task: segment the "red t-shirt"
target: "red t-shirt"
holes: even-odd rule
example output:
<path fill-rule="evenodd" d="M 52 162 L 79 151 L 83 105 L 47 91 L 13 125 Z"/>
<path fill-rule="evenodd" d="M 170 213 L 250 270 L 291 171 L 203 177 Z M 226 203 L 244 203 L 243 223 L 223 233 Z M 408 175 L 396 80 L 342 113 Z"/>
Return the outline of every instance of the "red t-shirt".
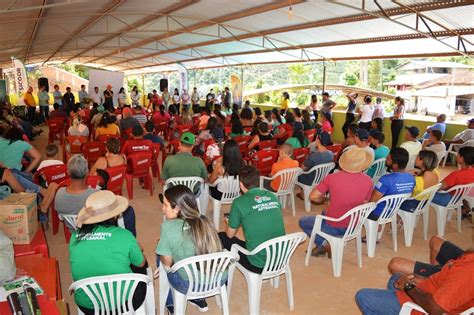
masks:
<path fill-rule="evenodd" d="M 157 125 L 158 125 L 160 121 L 166 120 L 167 124 L 169 124 L 170 119 L 170 115 L 166 112 L 162 115 L 160 111 L 159 111 L 155 113 L 154 114 L 152 118 L 154 124 Z"/>
<path fill-rule="evenodd" d="M 127 140 L 124 145 L 122 149 L 121 153 L 127 155 L 134 153 L 145 151 L 151 151 L 152 149 L 153 143 L 149 140 L 139 139 L 135 139 L 133 140 Z"/>
<path fill-rule="evenodd" d="M 446 190 L 454 186 L 458 185 L 462 185 L 474 183 L 474 168 L 469 168 L 467 169 L 463 169 L 455 171 L 449 174 L 443 181 L 447 186 Z M 471 194 L 472 196 L 472 191 Z"/>
<path fill-rule="evenodd" d="M 372 179 L 364 173 L 350 173 L 343 171 L 338 172 L 326 176 L 323 180 L 316 188 L 321 194 L 325 194 L 330 191 L 330 202 L 325 215 L 332 218 L 338 218 L 342 216 L 347 212 L 353 208 L 369 201 L 370 200 L 373 186 Z M 339 227 L 346 228 L 349 223 L 349 218 L 345 219 L 345 220 L 338 222 L 327 221 L 328 224 L 334 227 Z"/>
<path fill-rule="evenodd" d="M 449 314 L 458 314 L 474 306 L 474 253 L 470 253 L 464 255 L 457 259 L 452 261 L 452 265 L 446 263 L 440 271 L 418 284 L 417 288 L 426 293 L 431 294 L 436 304 Z M 401 305 L 412 300 L 404 291 L 396 290 L 397 296 Z M 420 314 L 418 311 L 416 314 Z"/>

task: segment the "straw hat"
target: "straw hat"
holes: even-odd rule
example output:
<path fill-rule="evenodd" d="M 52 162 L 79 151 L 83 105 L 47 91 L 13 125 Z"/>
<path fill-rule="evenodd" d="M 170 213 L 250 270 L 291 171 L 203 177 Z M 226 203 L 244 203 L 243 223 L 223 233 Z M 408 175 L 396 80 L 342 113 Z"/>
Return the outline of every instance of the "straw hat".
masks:
<path fill-rule="evenodd" d="M 353 148 L 343 153 L 339 161 L 339 164 L 342 170 L 351 173 L 356 173 L 361 172 L 368 168 L 372 164 L 373 160 L 373 156 L 367 151 L 363 149 L 359 148 Z"/>
<path fill-rule="evenodd" d="M 110 191 L 99 191 L 90 195 L 87 199 L 85 205 L 78 214 L 76 222 L 77 227 L 81 228 L 83 224 L 92 224 L 102 222 L 117 216 L 124 212 L 128 207 L 129 204 L 127 199 L 121 196 L 116 195 Z"/>

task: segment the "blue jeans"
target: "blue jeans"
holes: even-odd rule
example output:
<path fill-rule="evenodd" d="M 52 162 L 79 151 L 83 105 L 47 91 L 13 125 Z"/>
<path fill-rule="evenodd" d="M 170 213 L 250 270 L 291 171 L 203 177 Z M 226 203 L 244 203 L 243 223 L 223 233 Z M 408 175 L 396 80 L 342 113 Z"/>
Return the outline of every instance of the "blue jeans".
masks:
<path fill-rule="evenodd" d="M 129 206 L 123 213 L 124 224 L 125 228 L 129 231 L 136 237 L 136 232 L 135 217 L 135 213 L 133 207 Z"/>
<path fill-rule="evenodd" d="M 444 192 L 436 192 L 434 197 L 432 201 L 434 203 L 441 206 L 446 206 L 450 201 L 452 197 L 451 194 Z"/>
<path fill-rule="evenodd" d="M 419 204 L 421 202 L 415 199 L 408 199 L 404 201 L 403 201 L 400 207 L 400 211 L 401 210 L 409 212 L 414 212 L 414 211 Z"/>
<path fill-rule="evenodd" d="M 387 284 L 387 289 L 371 289 L 367 288 L 359 290 L 356 294 L 355 297 L 356 302 L 363 315 L 376 315 L 380 314 L 391 315 L 398 315 L 401 309 L 401 305 L 396 295 L 396 290 L 393 284 L 399 279 L 401 275 L 397 274 L 392 275 Z"/>
<path fill-rule="evenodd" d="M 312 232 L 316 217 L 314 216 L 305 216 L 299 219 L 299 224 L 300 228 L 310 237 Z M 330 225 L 323 219 L 321 226 L 321 231 L 325 233 L 329 234 L 333 236 L 343 236 L 346 231 L 346 228 L 342 228 L 334 227 Z M 317 234 L 314 242 L 317 246 L 319 248 L 323 247 L 327 242 L 323 237 Z"/>
<path fill-rule="evenodd" d="M 24 188 L 26 192 L 31 193 L 40 193 L 42 187 L 36 184 L 31 180 L 27 179 L 26 176 L 22 175 L 26 173 L 24 173 L 14 169 L 10 169 L 13 175 L 20 185 Z"/>

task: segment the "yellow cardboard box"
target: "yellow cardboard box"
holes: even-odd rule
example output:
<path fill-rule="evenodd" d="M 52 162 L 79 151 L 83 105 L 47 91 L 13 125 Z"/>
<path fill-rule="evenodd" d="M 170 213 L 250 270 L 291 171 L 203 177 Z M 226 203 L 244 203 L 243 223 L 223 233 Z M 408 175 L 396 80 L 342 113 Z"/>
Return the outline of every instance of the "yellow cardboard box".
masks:
<path fill-rule="evenodd" d="M 12 194 L 3 200 L 0 200 L 0 228 L 6 235 L 10 237 L 15 245 L 22 244 L 29 244 L 32 240 L 36 233 L 38 228 L 36 194 L 32 193 L 18 193 L 16 194 Z"/>

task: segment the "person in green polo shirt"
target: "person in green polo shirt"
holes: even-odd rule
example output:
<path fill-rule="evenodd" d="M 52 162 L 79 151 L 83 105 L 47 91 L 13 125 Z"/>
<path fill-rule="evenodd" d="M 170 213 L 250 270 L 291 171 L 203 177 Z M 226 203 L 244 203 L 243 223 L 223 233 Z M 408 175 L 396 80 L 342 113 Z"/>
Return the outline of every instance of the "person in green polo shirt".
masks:
<path fill-rule="evenodd" d="M 184 132 L 180 138 L 179 151 L 177 154 L 167 157 L 163 166 L 161 177 L 163 181 L 173 177 L 187 177 L 196 176 L 207 180 L 208 175 L 206 167 L 202 159 L 198 157 L 193 156 L 192 152 L 196 139 L 195 135 L 189 132 Z"/>
<path fill-rule="evenodd" d="M 251 251 L 261 244 L 271 239 L 285 235 L 285 229 L 281 209 L 281 205 L 277 196 L 268 190 L 259 189 L 259 171 L 253 166 L 248 165 L 243 167 L 239 174 L 240 185 L 243 195 L 234 200 L 232 204 L 225 232 L 220 232 L 219 236 L 224 248 L 230 251 L 232 244 L 237 244 Z M 239 263 L 248 270 L 257 273 L 261 273 L 265 264 L 266 258 L 265 252 L 261 251 L 255 255 L 247 256 L 241 253 Z M 237 230 L 241 225 L 246 242 L 235 237 Z"/>

